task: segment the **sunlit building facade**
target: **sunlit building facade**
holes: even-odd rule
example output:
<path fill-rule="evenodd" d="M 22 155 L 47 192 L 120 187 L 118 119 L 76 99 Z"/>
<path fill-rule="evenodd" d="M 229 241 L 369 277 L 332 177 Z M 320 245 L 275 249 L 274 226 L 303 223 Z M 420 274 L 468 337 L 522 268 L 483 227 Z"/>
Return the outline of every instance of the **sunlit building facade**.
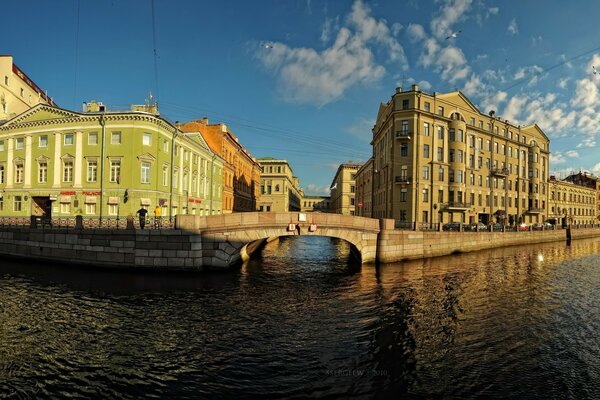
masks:
<path fill-rule="evenodd" d="M 261 196 L 258 205 L 259 211 L 276 212 L 301 211 L 302 208 L 301 203 L 304 193 L 300 187 L 298 178 L 294 176 L 293 171 L 287 160 L 283 160 L 271 158 L 259 158 L 258 161 L 262 167 L 260 187 Z"/>
<path fill-rule="evenodd" d="M 126 111 L 108 111 L 101 103 L 89 102 L 83 112 L 75 112 L 43 104 L 37 105 L 0 126 L 0 216 L 26 216 L 67 217 L 79 215 L 86 217 L 114 217 L 134 215 L 140 207 L 152 210 L 158 205 L 164 218 L 181 214 L 213 215 L 222 213 L 222 158 L 212 152 L 199 133 L 185 133 L 159 115 L 155 106 L 135 106 Z"/>
<path fill-rule="evenodd" d="M 372 217 L 373 215 L 372 205 L 373 177 L 373 159 L 371 158 L 360 167 L 357 171 L 355 184 L 356 188 L 355 205 L 355 215 L 365 217 Z"/>
<path fill-rule="evenodd" d="M 537 125 L 519 126 L 497 116 L 493 110 L 484 115 L 460 92 L 429 94 L 421 91 L 416 84 L 408 92 L 398 88 L 390 100 L 380 105 L 373 133 L 373 217 L 421 223 L 467 222 L 539 223 L 547 219 L 549 139 Z"/>
<path fill-rule="evenodd" d="M 356 215 L 356 176 L 357 172 L 362 165 L 362 163 L 347 162 L 340 165 L 337 170 L 331 185 L 331 212 L 346 215 Z"/>

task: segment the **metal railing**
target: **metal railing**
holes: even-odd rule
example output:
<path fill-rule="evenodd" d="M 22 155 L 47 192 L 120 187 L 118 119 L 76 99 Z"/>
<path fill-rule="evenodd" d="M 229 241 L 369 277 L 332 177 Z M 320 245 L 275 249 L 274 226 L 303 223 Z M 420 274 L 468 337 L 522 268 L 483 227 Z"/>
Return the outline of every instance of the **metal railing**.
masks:
<path fill-rule="evenodd" d="M 21 227 L 46 229 L 77 228 L 77 217 L 55 217 L 35 216 L 25 217 L 21 216 L 17 217 L 11 216 L 0 216 L 0 227 Z M 127 223 L 128 217 L 103 217 L 101 221 L 98 217 L 81 217 L 81 227 L 84 229 L 127 229 Z M 144 229 L 173 229 L 175 220 L 167 217 L 152 217 L 146 216 Z M 136 217 L 132 219 L 133 229 L 141 229 L 140 219 Z"/>
<path fill-rule="evenodd" d="M 569 226 L 541 224 L 519 224 L 515 225 L 489 224 L 483 230 L 483 227 L 477 227 L 476 224 L 470 224 L 454 222 L 444 223 L 426 223 L 410 221 L 403 221 L 395 220 L 395 230 L 427 231 L 476 232 L 512 232 L 535 231 L 564 230 Z M 570 229 L 600 229 L 600 224 L 587 224 L 581 223 L 579 224 L 571 224 Z"/>

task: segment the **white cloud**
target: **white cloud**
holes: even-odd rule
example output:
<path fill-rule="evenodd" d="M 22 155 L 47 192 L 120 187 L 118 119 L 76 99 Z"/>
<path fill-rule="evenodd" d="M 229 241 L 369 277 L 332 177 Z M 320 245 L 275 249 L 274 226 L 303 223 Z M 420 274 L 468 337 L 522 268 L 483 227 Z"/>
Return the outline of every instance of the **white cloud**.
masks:
<path fill-rule="evenodd" d="M 561 78 L 563 79 L 559 79 L 559 81 L 557 85 L 560 89 L 566 89 L 567 87 L 568 81 L 569 83 L 570 78 Z"/>
<path fill-rule="evenodd" d="M 437 59 L 438 70 L 441 71 L 441 75 L 443 79 L 453 83 L 459 80 L 466 78 L 470 70 L 463 52 L 458 48 L 453 46 L 449 46 L 444 48 L 440 51 L 438 61 Z"/>
<path fill-rule="evenodd" d="M 524 105 L 528 102 L 528 98 L 524 97 L 514 96 L 508 102 L 502 114 L 503 118 L 508 120 L 514 124 L 518 124 L 519 118 Z"/>
<path fill-rule="evenodd" d="M 596 147 L 596 140 L 594 137 L 590 136 L 588 136 L 579 143 L 576 147 L 577 148 L 592 148 Z"/>
<path fill-rule="evenodd" d="M 432 84 L 425 80 L 422 80 L 418 82 L 418 84 L 421 90 L 428 91 L 432 88 Z"/>
<path fill-rule="evenodd" d="M 532 46 L 536 46 L 542 43 L 543 41 L 543 37 L 541 36 L 536 36 L 538 37 L 533 37 L 531 38 L 532 44 Z"/>
<path fill-rule="evenodd" d="M 409 36 L 409 38 L 413 41 L 420 41 L 426 38 L 427 36 L 424 29 L 422 25 L 418 24 L 409 24 L 407 28 L 407 32 Z"/>
<path fill-rule="evenodd" d="M 380 80 L 386 71 L 383 65 L 378 64 L 369 45 L 376 44 L 386 50 L 389 61 L 394 62 L 404 70 L 408 68 L 407 60 L 402 47 L 396 40 L 387 24 L 384 20 L 375 20 L 370 14 L 370 9 L 360 0 L 355 0 L 352 10 L 346 19 L 346 25 L 339 28 L 334 41 L 330 47 L 320 52 L 311 48 L 293 48 L 278 42 L 273 44 L 273 48 L 260 52 L 257 56 L 264 66 L 274 73 L 278 79 L 278 88 L 285 100 L 296 103 L 315 103 L 321 106 L 339 99 L 352 86 L 371 83 Z M 321 37 L 327 39 L 327 22 Z"/>
<path fill-rule="evenodd" d="M 508 28 L 507 27 L 508 32 L 512 35 L 516 35 L 519 32 L 517 23 L 515 18 L 513 18 L 510 22 Z"/>
<path fill-rule="evenodd" d="M 464 85 L 462 92 L 469 97 L 473 97 L 481 94 L 485 90 L 485 86 L 477 75 L 471 74 L 470 79 Z"/>
<path fill-rule="evenodd" d="M 574 150 L 570 150 L 565 153 L 566 156 L 573 158 L 579 158 L 580 156 L 578 152 Z"/>
<path fill-rule="evenodd" d="M 495 110 L 496 111 L 500 109 L 500 105 L 506 101 L 507 97 L 507 93 L 503 91 L 498 91 L 493 95 L 486 97 L 482 102 L 483 111 Z"/>
<path fill-rule="evenodd" d="M 452 26 L 457 22 L 461 21 L 466 18 L 466 14 L 470 7 L 473 0 L 445 0 L 441 9 L 441 13 L 431 21 L 430 26 L 434 36 L 439 39 L 443 39 L 452 33 Z"/>
<path fill-rule="evenodd" d="M 598 104 L 599 96 L 598 88 L 596 84 L 589 79 L 586 78 L 581 80 L 577 81 L 576 85 L 575 94 L 571 100 L 571 104 L 573 107 L 580 108 L 594 106 Z"/>
<path fill-rule="evenodd" d="M 600 175 L 600 163 L 596 164 L 593 168 L 592 166 L 591 172 L 597 176 Z"/>
<path fill-rule="evenodd" d="M 474 61 L 476 62 L 480 62 L 485 60 L 489 58 L 488 54 L 481 54 L 477 55 Z"/>
<path fill-rule="evenodd" d="M 566 163 L 567 160 L 566 159 L 562 153 L 558 152 L 552 152 L 550 155 L 550 165 L 554 165 Z"/>
<path fill-rule="evenodd" d="M 328 185 L 322 186 L 324 185 L 319 185 L 312 183 L 311 183 L 307 185 L 305 192 L 308 195 L 325 196 L 329 196 L 330 194 L 330 188 Z"/>
<path fill-rule="evenodd" d="M 440 46 L 436 40 L 432 38 L 430 38 L 425 41 L 424 45 L 424 49 L 422 53 L 419 58 L 419 63 L 425 67 L 428 67 L 436 63 L 437 59 L 437 55 L 440 49 Z"/>
<path fill-rule="evenodd" d="M 391 28 L 392 34 L 395 36 L 397 36 L 400 31 L 401 31 L 403 27 L 402 24 L 398 23 L 394 23 Z"/>

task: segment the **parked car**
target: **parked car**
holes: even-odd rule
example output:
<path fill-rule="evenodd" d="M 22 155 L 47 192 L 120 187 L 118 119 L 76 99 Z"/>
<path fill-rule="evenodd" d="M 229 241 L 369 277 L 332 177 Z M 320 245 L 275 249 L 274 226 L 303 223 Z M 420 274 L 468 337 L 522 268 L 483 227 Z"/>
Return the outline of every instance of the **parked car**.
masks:
<path fill-rule="evenodd" d="M 486 231 L 488 230 L 487 226 L 483 223 L 481 222 L 477 222 L 479 223 L 472 223 L 465 226 L 464 229 L 466 231 L 474 231 L 472 232 L 481 231 Z"/>
<path fill-rule="evenodd" d="M 491 225 L 492 230 L 495 232 L 500 232 L 504 230 L 504 226 L 502 224 L 498 223 L 495 223 Z"/>
<path fill-rule="evenodd" d="M 460 228 L 462 224 L 459 222 L 451 222 L 443 225 L 442 229 L 445 231 L 460 231 Z"/>
<path fill-rule="evenodd" d="M 518 225 L 517 226 L 517 230 L 520 231 L 529 231 L 530 229 L 529 225 L 525 224 L 526 223 L 522 223 Z"/>

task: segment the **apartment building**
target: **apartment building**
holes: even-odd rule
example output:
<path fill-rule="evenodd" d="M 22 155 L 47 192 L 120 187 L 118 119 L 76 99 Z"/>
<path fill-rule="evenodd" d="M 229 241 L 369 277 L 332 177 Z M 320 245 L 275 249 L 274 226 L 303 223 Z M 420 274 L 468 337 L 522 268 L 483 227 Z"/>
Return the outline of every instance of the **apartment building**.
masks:
<path fill-rule="evenodd" d="M 32 107 L 38 104 L 43 104 L 56 106 L 53 100 L 31 79 L 13 62 L 13 57 L 9 55 L 0 55 L 0 123 L 15 117 Z"/>
<path fill-rule="evenodd" d="M 427 94 L 414 84 L 409 92 L 398 88 L 389 101 L 380 105 L 373 133 L 373 217 L 423 223 L 469 222 L 538 223 L 547 219 L 549 139 L 537 125 L 525 126 L 516 125 L 496 115 L 494 111 L 482 113 L 460 92 Z"/>
<path fill-rule="evenodd" d="M 223 213 L 257 211 L 257 203 L 260 196 L 260 166 L 254 157 L 250 154 L 226 125 L 222 123 L 210 124 L 208 118 L 186 122 L 181 127 L 182 132 L 200 132 L 206 142 L 214 153 L 219 154 L 225 161 L 223 172 Z"/>
<path fill-rule="evenodd" d="M 331 184 L 331 212 L 346 215 L 356 215 L 356 176 L 357 172 L 362 165 L 362 163 L 355 163 L 351 162 L 341 164 L 338 168 Z"/>
<path fill-rule="evenodd" d="M 580 173 L 570 175 L 562 181 L 551 176 L 549 182 L 549 219 L 553 219 L 557 224 L 589 224 L 598 223 L 599 215 L 599 203 L 598 195 L 600 192 L 600 183 L 598 178 L 588 173 L 578 172 Z"/>
<path fill-rule="evenodd" d="M 355 215 L 365 217 L 373 217 L 372 203 L 373 181 L 373 158 L 371 158 L 361 166 L 356 173 L 356 181 L 355 211 Z"/>
<path fill-rule="evenodd" d="M 330 212 L 330 202 L 331 198 L 328 196 L 306 196 L 306 195 L 302 198 L 301 205 L 301 212 Z"/>
<path fill-rule="evenodd" d="M 259 158 L 258 161 L 262 169 L 260 187 L 261 197 L 259 201 L 259 211 L 284 212 L 301 210 L 301 201 L 305 194 L 300 187 L 298 178 L 294 176 L 293 171 L 287 160 L 280 160 L 268 157 L 266 158 Z"/>

